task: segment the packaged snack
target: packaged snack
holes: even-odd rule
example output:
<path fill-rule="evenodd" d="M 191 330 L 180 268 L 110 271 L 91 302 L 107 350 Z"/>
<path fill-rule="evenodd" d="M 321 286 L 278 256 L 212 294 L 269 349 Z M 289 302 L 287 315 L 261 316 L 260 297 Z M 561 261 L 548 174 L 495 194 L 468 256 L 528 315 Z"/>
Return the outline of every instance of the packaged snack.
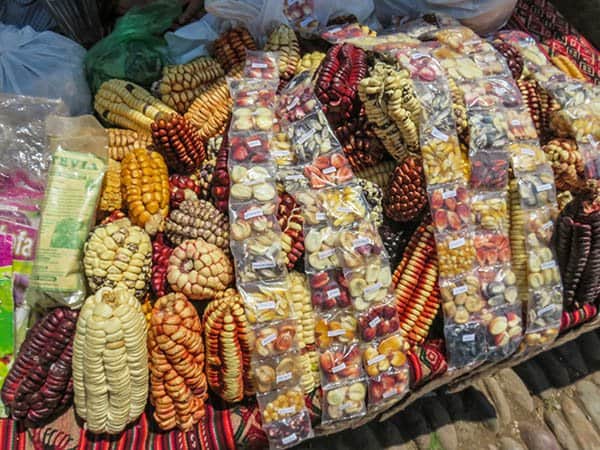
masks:
<path fill-rule="evenodd" d="M 365 371 L 369 377 L 375 377 L 392 369 L 398 369 L 404 366 L 407 362 L 406 352 L 410 349 L 410 344 L 399 334 L 395 334 L 370 343 L 363 348 L 363 363 Z"/>
<path fill-rule="evenodd" d="M 313 434 L 310 418 L 308 411 L 302 410 L 299 414 L 273 422 L 264 425 L 263 428 L 269 440 L 271 447 L 282 449 L 296 445 L 302 441 L 310 438 Z"/>
<path fill-rule="evenodd" d="M 255 355 L 260 358 L 265 358 L 285 354 L 298 347 L 298 339 L 296 335 L 297 328 L 294 320 L 285 320 L 281 321 L 276 321 L 255 326 L 252 331 L 254 335 L 254 340 L 252 349 Z"/>
<path fill-rule="evenodd" d="M 347 344 L 357 339 L 357 320 L 353 312 L 342 310 L 342 311 L 320 314 L 317 318 L 315 329 L 316 343 L 319 349 L 326 349 L 335 344 Z"/>
<path fill-rule="evenodd" d="M 266 132 L 271 131 L 273 128 L 274 115 L 271 109 L 264 107 L 258 107 L 254 108 L 246 107 L 239 107 L 234 109 L 232 113 L 231 126 L 230 130 L 234 132 L 251 132 L 249 133 Z"/>
<path fill-rule="evenodd" d="M 348 290 L 354 307 L 358 312 L 365 311 L 370 307 L 376 304 L 382 303 L 388 300 L 388 295 L 392 281 L 391 270 L 387 258 L 380 257 L 357 269 L 347 270 L 343 272 L 348 284 Z"/>
<path fill-rule="evenodd" d="M 246 53 L 246 57 L 243 74 L 244 78 L 271 80 L 279 80 L 279 52 L 247 51 Z"/>
<path fill-rule="evenodd" d="M 374 377 L 368 378 L 368 397 L 369 409 L 381 404 L 385 405 L 390 401 L 395 401 L 401 398 L 409 391 L 410 372 L 407 364 L 400 368 L 391 370 Z"/>
<path fill-rule="evenodd" d="M 445 277 L 452 278 L 473 268 L 475 264 L 476 256 L 472 233 L 468 231 L 446 234 L 436 239 L 436 245 L 438 253 L 439 269 L 440 277 Z"/>
<path fill-rule="evenodd" d="M 503 114 L 498 110 L 487 110 L 475 112 L 469 115 L 470 145 L 470 152 L 496 150 L 502 150 L 506 148 L 511 141 L 509 134 L 507 122 Z"/>
<path fill-rule="evenodd" d="M 508 183 L 508 171 L 509 167 L 508 154 L 503 151 L 492 151 L 473 149 L 474 151 L 470 154 L 471 172 L 471 178 L 470 183 L 473 189 L 504 190 Z"/>
<path fill-rule="evenodd" d="M 31 304 L 52 305 L 60 304 L 72 307 L 80 305 L 85 298 L 85 283 L 82 267 L 83 246 L 93 222 L 106 165 L 108 140 L 105 131 L 92 116 L 83 116 L 76 118 L 66 118 L 53 116 L 47 120 L 47 130 L 50 137 L 50 146 L 54 151 L 42 211 L 42 218 L 30 286 L 26 294 Z"/>
<path fill-rule="evenodd" d="M 471 271 L 450 279 L 442 280 L 440 284 L 440 294 L 443 300 L 442 307 L 446 324 L 450 323 L 463 324 L 468 322 L 478 315 L 484 306 L 480 290 L 480 284 L 476 271 Z"/>
<path fill-rule="evenodd" d="M 366 395 L 367 391 L 366 380 L 358 380 L 349 382 L 340 386 L 331 387 L 323 389 L 323 422 L 325 423 L 342 420 L 347 420 L 361 416 L 366 413 Z"/>
<path fill-rule="evenodd" d="M 339 233 L 331 227 L 327 226 L 305 226 L 304 231 L 305 261 L 305 265 L 307 273 L 316 273 L 333 269 L 340 266 L 336 249 L 339 247 Z"/>
<path fill-rule="evenodd" d="M 293 416 L 305 409 L 304 395 L 299 388 L 290 387 L 256 396 L 262 413 L 262 417 L 265 424 L 275 423 L 285 418 Z"/>
<path fill-rule="evenodd" d="M 261 394 L 271 391 L 295 386 L 299 384 L 303 369 L 300 352 L 290 352 L 281 356 L 257 360 L 252 363 L 252 375 L 257 393 Z"/>
<path fill-rule="evenodd" d="M 229 143 L 230 147 L 229 156 L 229 168 L 241 163 L 260 164 L 271 162 L 272 156 L 270 147 L 271 145 L 272 137 L 270 133 L 258 133 L 254 134 L 236 134 L 229 137 Z"/>
<path fill-rule="evenodd" d="M 508 231 L 491 232 L 480 230 L 475 233 L 474 240 L 474 244 L 476 255 L 476 261 L 481 266 L 490 266 L 498 264 L 510 263 L 511 258 L 510 239 L 509 241 Z"/>
<path fill-rule="evenodd" d="M 478 110 L 476 109 L 486 110 L 499 107 L 513 108 L 522 105 L 522 99 L 521 94 L 517 86 L 512 79 L 495 77 L 476 81 L 467 84 L 462 88 L 465 95 L 465 105 L 471 110 Z"/>
<path fill-rule="evenodd" d="M 249 322 L 253 324 L 285 319 L 295 316 L 292 306 L 288 297 L 288 283 L 284 281 L 262 281 L 260 282 L 250 283 L 239 286 L 239 291 L 244 301 L 244 309 Z"/>
<path fill-rule="evenodd" d="M 471 204 L 471 208 L 476 226 L 488 231 L 496 231 L 507 232 L 509 229 L 508 202 L 507 193 L 502 191 L 487 191 L 487 192 L 474 193 Z"/>
<path fill-rule="evenodd" d="M 522 339 L 523 332 L 523 328 L 520 305 L 502 305 L 488 310 L 483 314 L 481 319 L 486 326 L 487 332 L 489 359 L 494 360 L 502 359 L 506 357 L 516 350 Z"/>
<path fill-rule="evenodd" d="M 374 306 L 368 309 L 367 312 L 360 314 L 358 318 L 358 330 L 360 337 L 363 342 L 369 342 L 377 338 L 382 338 L 399 330 L 400 326 L 400 322 L 398 318 L 395 305 L 391 302 Z"/>
<path fill-rule="evenodd" d="M 292 147 L 298 161 L 304 163 L 310 163 L 316 157 L 330 152 L 335 149 L 341 151 L 341 147 L 335 136 L 330 128 L 326 117 L 321 110 L 289 125 L 288 134 L 289 138 L 292 143 Z"/>
<path fill-rule="evenodd" d="M 321 351 L 319 358 L 319 366 L 321 373 L 324 386 L 350 380 L 357 379 L 363 375 L 361 359 L 361 350 L 357 342 L 345 345 L 332 345 L 326 350 Z"/>
<path fill-rule="evenodd" d="M 283 122 L 293 122 L 301 120 L 307 116 L 320 110 L 318 101 L 313 91 L 311 73 L 307 70 L 292 79 L 281 93 L 279 97 L 278 116 Z"/>
<path fill-rule="evenodd" d="M 440 184 L 455 181 L 464 180 L 463 168 L 464 162 L 462 154 L 457 139 L 455 135 L 450 136 L 446 133 L 435 128 L 425 131 L 421 130 L 421 150 L 423 158 L 423 168 L 428 185 Z M 426 133 L 433 137 L 424 137 Z"/>
<path fill-rule="evenodd" d="M 320 203 L 325 211 L 331 223 L 335 227 L 341 227 L 350 225 L 354 223 L 362 221 L 368 217 L 368 206 L 362 194 L 362 190 L 359 185 L 351 184 L 340 187 L 328 189 L 319 192 Z"/>
<path fill-rule="evenodd" d="M 470 205 L 470 195 L 465 183 L 450 183 L 439 186 L 431 187 L 428 190 L 433 224 L 437 232 L 440 233 L 451 231 L 457 231 L 468 228 L 472 223 L 472 217 Z"/>
<path fill-rule="evenodd" d="M 342 152 L 333 152 L 328 154 L 317 156 L 312 163 L 304 167 L 304 174 L 307 179 L 309 184 L 312 189 L 319 189 L 331 186 L 341 185 L 350 181 L 354 176 L 350 164 Z"/>
<path fill-rule="evenodd" d="M 270 202 L 276 200 L 277 194 L 275 183 L 275 170 L 273 166 L 260 165 L 245 166 L 238 164 L 229 171 L 231 184 L 230 191 L 230 204 L 234 205 L 240 203 L 253 201 L 262 202 Z"/>
<path fill-rule="evenodd" d="M 336 308 L 345 308 L 351 306 L 350 296 L 347 289 L 347 283 L 341 270 L 332 270 L 330 271 L 323 271 L 313 274 L 309 274 L 309 282 L 311 290 L 311 298 L 312 304 L 317 310 L 326 311 Z"/>
<path fill-rule="evenodd" d="M 511 270 L 510 265 L 501 265 L 503 266 L 485 267 L 478 268 L 478 274 L 480 282 L 482 296 L 486 307 L 493 308 L 506 304 L 515 304 L 520 303 L 518 296 L 518 290 L 516 284 L 517 279 L 513 271 Z"/>
<path fill-rule="evenodd" d="M 355 225 L 352 229 L 344 229 L 338 232 L 338 237 L 337 248 L 341 266 L 348 269 L 355 269 L 361 266 L 365 266 L 372 261 L 385 254 L 385 249 L 377 228 L 371 222 L 365 221 Z"/>
<path fill-rule="evenodd" d="M 254 112 L 258 108 L 274 109 L 276 105 L 276 98 L 277 82 L 267 81 L 259 79 L 252 79 L 244 78 L 240 79 L 234 78 L 228 78 L 227 80 L 233 102 L 233 109 L 247 108 Z"/>
<path fill-rule="evenodd" d="M 552 170 L 547 164 L 534 172 L 529 172 L 517 174 L 518 180 L 518 189 L 521 201 L 522 208 L 527 209 L 537 208 L 556 204 L 556 191 L 554 183 L 554 178 Z"/>
<path fill-rule="evenodd" d="M 0 369 L 0 386 L 2 386 L 10 368 L 14 357 L 15 335 L 13 316 L 14 308 L 12 278 L 13 274 L 13 251 L 12 247 L 13 243 L 11 235 L 0 234 L 0 340 L 0 355 L 2 362 Z M 0 417 L 8 417 L 4 402 L 0 406 Z"/>
<path fill-rule="evenodd" d="M 460 368 L 476 364 L 485 360 L 487 355 L 486 327 L 480 321 L 473 321 L 465 324 L 444 326 L 444 331 L 446 347 L 446 351 L 449 366 L 455 368 Z"/>
<path fill-rule="evenodd" d="M 550 328 L 556 328 L 560 327 L 563 306 L 562 297 L 562 291 L 559 285 L 558 287 L 530 289 L 529 292 L 527 307 L 527 333 Z"/>

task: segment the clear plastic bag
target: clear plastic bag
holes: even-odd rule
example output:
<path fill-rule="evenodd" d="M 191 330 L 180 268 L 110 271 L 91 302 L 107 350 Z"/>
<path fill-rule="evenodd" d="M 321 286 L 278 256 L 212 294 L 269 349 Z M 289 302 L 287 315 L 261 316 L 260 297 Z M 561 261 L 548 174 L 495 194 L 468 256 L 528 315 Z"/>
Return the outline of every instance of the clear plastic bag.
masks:
<path fill-rule="evenodd" d="M 0 92 L 48 98 L 62 99 L 68 107 L 70 113 L 74 115 L 85 114 L 91 112 L 91 97 L 84 73 L 84 59 L 86 55 L 85 49 L 73 41 L 63 36 L 49 31 L 38 33 L 30 27 L 18 28 L 0 24 Z"/>

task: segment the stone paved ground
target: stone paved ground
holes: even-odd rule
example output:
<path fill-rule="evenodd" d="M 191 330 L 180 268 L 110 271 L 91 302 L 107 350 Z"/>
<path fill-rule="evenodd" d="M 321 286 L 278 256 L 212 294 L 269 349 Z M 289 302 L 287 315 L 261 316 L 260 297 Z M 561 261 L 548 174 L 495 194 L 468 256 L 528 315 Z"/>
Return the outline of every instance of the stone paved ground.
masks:
<path fill-rule="evenodd" d="M 421 399 L 399 414 L 384 423 L 374 423 L 329 437 L 318 439 L 305 444 L 302 449 L 363 450 L 528 450 L 591 450 L 600 449 L 600 332 L 591 332 L 554 350 L 545 353 L 512 369 L 505 369 L 491 377 L 486 378 L 457 394 L 446 394 L 440 391 Z"/>

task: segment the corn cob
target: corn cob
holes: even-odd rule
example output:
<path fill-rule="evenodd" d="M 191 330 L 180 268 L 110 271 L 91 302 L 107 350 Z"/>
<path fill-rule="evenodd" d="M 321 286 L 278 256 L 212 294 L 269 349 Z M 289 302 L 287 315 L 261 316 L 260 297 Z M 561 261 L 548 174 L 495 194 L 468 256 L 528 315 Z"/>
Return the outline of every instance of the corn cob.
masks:
<path fill-rule="evenodd" d="M 384 191 L 385 191 L 389 183 L 391 176 L 396 164 L 395 162 L 390 160 L 386 160 L 374 166 L 355 172 L 355 174 L 357 177 L 365 179 L 374 183 L 378 185 Z"/>
<path fill-rule="evenodd" d="M 517 281 L 517 287 L 519 291 L 519 298 L 526 298 L 527 288 L 527 254 L 525 244 L 525 213 L 521 206 L 517 180 L 513 178 L 509 182 L 510 216 L 510 230 L 511 258 L 512 272 L 516 275 Z"/>
<path fill-rule="evenodd" d="M 136 148 L 146 148 L 152 144 L 151 134 L 139 133 L 133 130 L 114 128 L 107 129 L 109 141 L 108 152 L 108 156 L 115 161 L 120 161 L 131 151 Z"/>
<path fill-rule="evenodd" d="M 312 75 L 316 72 L 326 55 L 325 53 L 317 51 L 312 51 L 314 52 L 304 54 L 298 63 L 295 74 L 297 75 L 304 71 L 309 71 Z"/>
<path fill-rule="evenodd" d="M 236 27 L 222 34 L 218 39 L 214 41 L 213 48 L 214 56 L 227 73 L 236 66 L 245 62 L 246 56 L 246 50 L 257 50 L 256 44 L 247 29 L 243 27 Z"/>
<path fill-rule="evenodd" d="M 169 191 L 168 170 L 163 158 L 159 153 L 149 151 L 145 149 L 135 149 L 125 157 L 121 164 L 122 195 L 132 223 L 143 228 L 152 236 L 164 228 L 164 218 L 168 215 L 169 197 Z"/>
<path fill-rule="evenodd" d="M 166 104 L 182 114 L 187 110 L 196 97 L 198 97 L 206 88 L 208 84 L 219 78 L 224 76 L 224 71 L 218 62 L 210 57 L 206 56 L 195 59 L 185 64 L 167 66 L 163 68 L 163 74 L 156 87 L 157 96 Z"/>
<path fill-rule="evenodd" d="M 121 209 L 122 205 L 121 184 L 121 163 L 110 158 L 109 160 L 104 180 L 104 184 L 99 204 L 99 212 L 109 214 L 113 211 Z"/>
<path fill-rule="evenodd" d="M 564 55 L 556 55 L 551 58 L 552 63 L 559 69 L 565 73 L 573 78 L 580 80 L 587 81 L 587 77 L 583 74 L 579 68 L 568 56 Z"/>
<path fill-rule="evenodd" d="M 300 60 L 300 56 L 299 43 L 295 33 L 291 28 L 285 25 L 279 25 L 270 35 L 265 46 L 265 51 L 279 51 L 279 73 L 281 82 L 285 83 L 293 77 L 297 66 Z"/>
<path fill-rule="evenodd" d="M 231 115 L 232 100 L 230 96 L 227 82 L 225 78 L 221 77 L 208 86 L 206 90 L 199 95 L 192 103 L 184 116 L 196 129 L 203 141 L 207 141 L 208 139 L 224 132 L 225 126 Z"/>
<path fill-rule="evenodd" d="M 95 96 L 94 107 L 97 113 L 105 120 L 116 125 L 146 134 L 150 133 L 150 125 L 161 113 L 168 114 L 175 114 L 176 112 L 138 85 L 122 80 L 112 79 L 103 83 Z"/>
<path fill-rule="evenodd" d="M 167 118 L 162 117 L 153 122 L 151 127 L 155 149 L 162 154 L 169 168 L 179 174 L 188 174 L 198 169 L 206 157 L 206 151 L 203 143 L 199 135 L 193 127 L 191 127 L 185 118 L 174 114 Z"/>

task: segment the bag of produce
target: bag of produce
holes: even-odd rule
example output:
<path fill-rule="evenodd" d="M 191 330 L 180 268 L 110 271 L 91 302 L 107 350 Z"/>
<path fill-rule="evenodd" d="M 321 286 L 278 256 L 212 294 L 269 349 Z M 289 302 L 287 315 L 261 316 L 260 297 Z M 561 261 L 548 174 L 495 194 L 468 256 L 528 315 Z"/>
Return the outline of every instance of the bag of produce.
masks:
<path fill-rule="evenodd" d="M 107 150 L 108 140 L 106 132 L 92 115 L 70 118 L 51 116 L 46 123 L 52 157 L 42 209 L 42 216 L 31 282 L 26 297 L 29 304 L 45 306 L 62 305 L 72 307 L 79 307 L 85 298 L 85 281 L 82 264 L 83 248 L 94 219 L 97 204 L 107 163 Z"/>
<path fill-rule="evenodd" d="M 181 12 L 181 5 L 171 0 L 159 0 L 141 8 L 133 8 L 121 18 L 117 22 L 113 32 L 90 49 L 85 60 L 86 75 L 92 91 L 96 92 L 103 82 L 112 78 L 126 79 L 142 86 L 149 88 L 154 81 L 160 78 L 163 64 L 166 60 L 166 43 L 162 36 Z"/>
<path fill-rule="evenodd" d="M 21 29 L 0 23 L 0 92 L 51 98 L 62 99 L 68 107 L 71 114 L 77 115 L 91 112 L 91 97 L 84 73 L 84 58 L 87 52 L 84 48 L 72 40 L 53 32 L 47 31 L 39 33 L 32 28 L 27 26 Z"/>
<path fill-rule="evenodd" d="M 0 234 L 0 387 L 3 384 L 12 363 L 14 352 L 14 334 L 13 313 L 14 309 L 12 293 L 12 237 L 4 234 Z M 0 417 L 7 417 L 6 410 L 4 404 L 0 403 Z"/>

